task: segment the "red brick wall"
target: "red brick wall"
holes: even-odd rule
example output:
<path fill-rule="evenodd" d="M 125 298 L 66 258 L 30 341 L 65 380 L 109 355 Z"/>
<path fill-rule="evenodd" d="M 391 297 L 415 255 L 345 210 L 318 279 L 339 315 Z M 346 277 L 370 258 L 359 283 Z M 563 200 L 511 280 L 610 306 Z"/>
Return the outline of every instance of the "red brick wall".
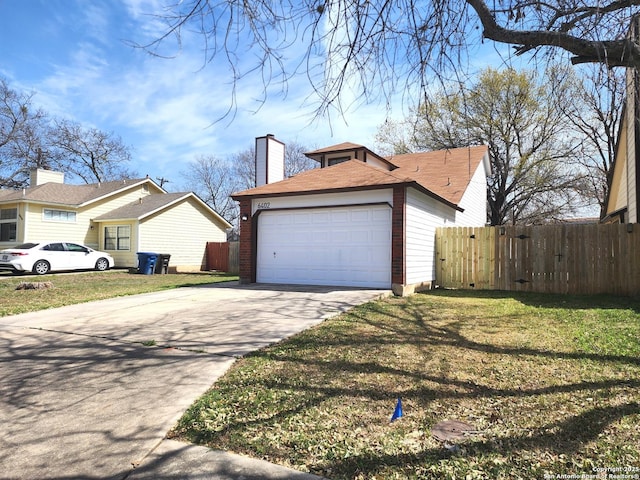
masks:
<path fill-rule="evenodd" d="M 405 225 L 405 219 L 406 213 L 405 209 L 406 201 L 406 188 L 403 186 L 396 186 L 393 191 L 392 226 L 392 266 L 391 270 L 392 278 L 392 284 L 404 285 L 406 277 L 405 274 L 405 253 L 404 249 Z"/>
<path fill-rule="evenodd" d="M 255 282 L 255 266 L 254 256 L 253 221 L 251 211 L 251 200 L 247 199 L 240 200 L 240 236 L 239 259 L 239 274 L 241 283 L 250 283 Z M 243 222 L 242 218 L 246 216 L 247 220 Z"/>

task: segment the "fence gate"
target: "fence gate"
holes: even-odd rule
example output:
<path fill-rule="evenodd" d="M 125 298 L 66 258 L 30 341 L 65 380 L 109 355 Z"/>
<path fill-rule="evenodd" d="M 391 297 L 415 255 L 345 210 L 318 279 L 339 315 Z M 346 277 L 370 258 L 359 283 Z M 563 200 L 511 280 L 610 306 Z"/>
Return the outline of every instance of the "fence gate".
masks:
<path fill-rule="evenodd" d="M 436 229 L 436 283 L 442 287 L 465 289 L 490 289 L 512 291 L 526 291 L 552 293 L 588 294 L 606 293 L 624 295 L 640 294 L 640 225 L 610 224 L 606 225 L 594 224 L 583 225 L 564 224 L 543 226 L 457 227 Z"/>
<path fill-rule="evenodd" d="M 228 242 L 207 242 L 206 252 L 207 250 L 207 270 L 216 270 L 226 272 L 228 271 L 229 246 Z"/>

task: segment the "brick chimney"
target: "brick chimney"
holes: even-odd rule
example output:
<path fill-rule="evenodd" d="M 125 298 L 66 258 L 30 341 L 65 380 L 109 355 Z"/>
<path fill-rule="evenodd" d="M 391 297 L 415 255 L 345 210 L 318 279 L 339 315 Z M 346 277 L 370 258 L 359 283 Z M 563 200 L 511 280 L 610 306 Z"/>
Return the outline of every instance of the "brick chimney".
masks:
<path fill-rule="evenodd" d="M 276 139 L 272 133 L 265 136 L 256 138 L 255 149 L 256 183 L 256 187 L 271 183 L 275 183 L 284 179 L 284 168 L 285 144 Z"/>

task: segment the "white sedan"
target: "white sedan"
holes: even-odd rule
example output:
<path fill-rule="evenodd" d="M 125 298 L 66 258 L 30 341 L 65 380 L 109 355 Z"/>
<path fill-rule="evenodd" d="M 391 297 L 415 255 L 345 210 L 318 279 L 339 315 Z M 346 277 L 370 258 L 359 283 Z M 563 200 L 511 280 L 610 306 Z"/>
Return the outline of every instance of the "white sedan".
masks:
<path fill-rule="evenodd" d="M 107 253 L 94 250 L 89 247 L 80 244 L 68 242 L 30 242 L 0 251 L 0 270 L 10 270 L 21 273 L 30 271 L 41 276 L 55 270 L 56 271 L 93 269 L 100 271 L 105 271 L 114 266 L 114 259 Z"/>

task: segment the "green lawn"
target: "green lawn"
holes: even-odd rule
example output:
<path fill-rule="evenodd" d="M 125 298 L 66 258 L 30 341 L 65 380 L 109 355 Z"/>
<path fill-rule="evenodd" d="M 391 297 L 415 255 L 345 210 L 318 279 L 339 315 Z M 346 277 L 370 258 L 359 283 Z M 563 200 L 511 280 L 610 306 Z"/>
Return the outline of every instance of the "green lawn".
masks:
<path fill-rule="evenodd" d="M 601 471 L 640 474 L 640 429 L 640 300 L 605 297 L 580 297 L 472 292 L 437 291 L 404 298 L 391 298 L 366 304 L 283 342 L 242 359 L 182 417 L 171 436 L 256 457 L 336 479 L 419 479 L 432 478 L 541 479 L 563 474 L 592 475 Z M 472 424 L 479 432 L 449 448 L 433 438 L 430 431 L 438 421 L 456 419 Z M 397 397 L 403 398 L 404 417 L 390 424 Z"/>
<path fill-rule="evenodd" d="M 168 289 L 233 280 L 237 280 L 237 276 L 220 273 L 203 272 L 188 274 L 140 275 L 118 270 L 103 272 L 91 272 L 56 274 L 41 276 L 11 276 L 4 272 L 0 276 L 0 317 L 15 314 L 96 300 Z M 40 290 L 15 290 L 20 282 L 52 282 L 53 288 Z"/>

